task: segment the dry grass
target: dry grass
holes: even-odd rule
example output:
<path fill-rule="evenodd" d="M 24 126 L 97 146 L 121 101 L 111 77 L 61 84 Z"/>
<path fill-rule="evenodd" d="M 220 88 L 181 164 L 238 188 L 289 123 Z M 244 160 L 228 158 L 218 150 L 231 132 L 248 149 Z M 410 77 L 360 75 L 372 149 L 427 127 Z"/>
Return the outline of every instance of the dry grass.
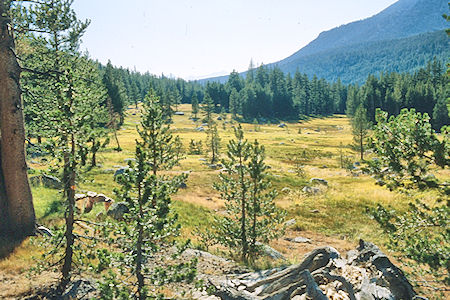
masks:
<path fill-rule="evenodd" d="M 243 124 L 246 138 L 250 141 L 256 139 L 266 147 L 267 161 L 271 168 L 273 186 L 280 190 L 284 187 L 289 187 L 290 191 L 280 193 L 276 203 L 288 211 L 288 218 L 295 218 L 298 224 L 287 232 L 287 236 L 304 236 L 312 239 L 314 243 L 294 245 L 282 239 L 273 242 L 271 245 L 286 255 L 291 262 L 298 262 L 305 253 L 315 247 L 330 244 L 343 251 L 353 248 L 359 238 L 367 239 L 381 245 L 385 240 L 376 223 L 366 213 L 366 208 L 381 204 L 403 209 L 411 199 L 407 195 L 391 192 L 384 188 L 375 185 L 375 180 L 366 175 L 354 177 L 346 170 L 339 168 L 339 151 L 351 157 L 352 161 L 357 161 L 357 154 L 348 147 L 352 140 L 348 118 L 342 116 L 335 116 L 330 118 L 314 119 L 300 123 L 289 123 L 287 128 L 281 128 L 276 125 L 259 125 L 259 131 L 255 132 L 254 124 Z M 223 201 L 211 186 L 218 178 L 218 171 L 212 170 L 201 160 L 205 155 L 188 155 L 173 171 L 177 172 L 191 170 L 186 189 L 181 189 L 173 198 L 183 227 L 181 236 L 195 239 L 194 230 L 209 226 L 214 214 L 223 210 Z M 77 186 L 78 190 L 90 190 L 113 197 L 113 188 L 117 187 L 112 174 L 104 171 L 126 165 L 124 160 L 134 156 L 134 142 L 137 137 L 136 126 L 139 121 L 139 111 L 132 107 L 127 112 L 125 124 L 118 134 L 123 152 L 117 152 L 112 149 L 116 147 L 113 138 L 110 145 L 98 155 L 101 166 L 83 174 Z M 35 205 L 39 222 L 47 224 L 60 221 L 61 213 L 50 209 L 56 207 L 62 196 L 56 191 L 40 187 L 33 189 Z M 189 120 L 191 105 L 181 105 L 178 110 L 185 112 L 185 116 L 174 116 L 174 122 L 171 126 L 175 135 L 179 135 L 187 152 L 189 141 L 193 139 L 205 143 L 206 133 L 194 130 L 201 124 Z M 0 271 L 8 273 L 22 273 L 31 263 L 31 257 L 37 250 L 26 241 L 15 253 L 5 260 L 0 261 Z M 292 173 L 293 166 L 289 158 L 304 149 L 315 150 L 317 155 L 305 165 L 306 178 L 300 178 Z M 307 195 L 300 191 L 313 176 L 325 179 L 329 182 L 329 186 L 316 195 Z M 226 144 L 233 136 L 232 124 L 228 123 L 223 130 L 223 121 L 218 121 L 219 134 L 222 140 L 221 152 L 225 152 Z M 437 195 L 427 191 L 416 196 L 430 203 L 436 201 Z M 437 170 L 442 177 L 450 178 L 450 170 Z M 104 208 L 98 206 L 87 216 L 93 218 L 95 214 Z M 43 165 L 32 165 L 39 169 L 45 169 Z"/>

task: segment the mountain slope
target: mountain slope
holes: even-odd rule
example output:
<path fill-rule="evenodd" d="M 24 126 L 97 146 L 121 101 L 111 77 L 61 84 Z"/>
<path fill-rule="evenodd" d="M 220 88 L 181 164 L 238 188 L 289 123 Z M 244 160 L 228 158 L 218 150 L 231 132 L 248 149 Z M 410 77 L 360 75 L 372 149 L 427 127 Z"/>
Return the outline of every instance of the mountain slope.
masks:
<path fill-rule="evenodd" d="M 279 67 L 285 73 L 293 73 L 297 70 L 310 76 L 314 75 L 334 82 L 339 77 L 346 83 L 363 82 L 368 75 L 383 72 L 412 72 L 421 67 L 425 66 L 427 62 L 435 57 L 444 62 L 448 59 L 450 53 L 448 45 L 448 39 L 442 31 L 449 26 L 441 14 L 448 12 L 448 0 L 400 0 L 381 12 L 369 18 L 351 23 L 323 32 L 314 40 L 306 46 L 287 58 L 268 65 L 272 67 Z M 202 81 L 218 81 L 223 82 L 227 80 L 227 76 L 206 79 Z"/>
<path fill-rule="evenodd" d="M 378 74 L 382 72 L 413 72 L 427 64 L 427 62 L 435 58 L 441 61 L 445 62 L 450 55 L 449 40 L 445 31 L 438 31 L 434 32 L 421 34 L 406 38 L 382 41 L 368 42 L 327 50 L 318 53 L 307 55 L 303 55 L 295 59 L 288 61 L 282 61 L 276 64 L 281 69 L 285 72 L 293 74 L 297 69 L 311 77 L 315 75 L 320 78 L 324 78 L 329 81 L 335 81 L 339 78 L 345 83 L 363 83 L 369 74 Z"/>
<path fill-rule="evenodd" d="M 431 32 L 445 29 L 447 25 L 445 20 L 441 15 L 447 12 L 448 8 L 447 0 L 400 0 L 374 16 L 363 20 L 354 22 L 323 32 L 314 40 L 306 46 L 281 62 L 286 62 L 297 58 L 303 56 L 339 47 L 366 42 L 397 39 L 415 35 L 422 33 Z"/>

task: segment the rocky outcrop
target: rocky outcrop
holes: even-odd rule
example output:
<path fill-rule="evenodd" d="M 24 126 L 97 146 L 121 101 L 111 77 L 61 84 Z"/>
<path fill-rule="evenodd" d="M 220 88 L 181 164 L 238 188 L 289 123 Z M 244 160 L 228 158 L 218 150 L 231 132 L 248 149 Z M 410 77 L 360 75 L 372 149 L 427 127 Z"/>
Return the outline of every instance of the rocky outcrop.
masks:
<path fill-rule="evenodd" d="M 45 174 L 41 174 L 41 175 L 34 176 L 30 178 L 30 182 L 32 186 L 37 186 L 41 185 L 47 188 L 56 189 L 62 189 L 63 187 L 61 180 L 53 176 Z"/>
<path fill-rule="evenodd" d="M 209 282 L 215 289 L 214 295 L 222 299 L 269 299 L 273 300 L 294 299 L 377 299 L 381 300 L 402 299 L 413 299 L 416 295 L 411 285 L 405 277 L 400 269 L 393 265 L 384 253 L 375 245 L 361 240 L 358 248 L 348 252 L 345 258 L 341 257 L 340 253 L 332 247 L 325 247 L 314 250 L 307 255 L 302 263 L 284 268 L 231 276 L 217 280 L 211 278 Z"/>

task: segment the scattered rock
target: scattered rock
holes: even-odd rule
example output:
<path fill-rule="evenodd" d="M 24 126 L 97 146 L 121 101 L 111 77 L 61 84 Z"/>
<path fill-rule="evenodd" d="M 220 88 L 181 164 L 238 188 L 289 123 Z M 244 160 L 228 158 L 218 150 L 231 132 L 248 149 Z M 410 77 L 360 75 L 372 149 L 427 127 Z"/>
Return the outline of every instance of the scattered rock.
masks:
<path fill-rule="evenodd" d="M 286 220 L 285 225 L 287 227 L 294 226 L 296 223 L 296 219 L 291 219 L 287 221 Z"/>
<path fill-rule="evenodd" d="M 304 193 L 310 194 L 314 194 L 314 195 L 319 193 L 320 191 L 320 189 L 316 187 L 305 186 L 302 190 Z"/>
<path fill-rule="evenodd" d="M 284 187 L 281 191 L 283 193 L 290 193 L 291 191 L 292 190 L 288 187 Z"/>
<path fill-rule="evenodd" d="M 297 237 L 293 238 L 284 238 L 288 241 L 295 243 L 311 243 L 311 240 L 307 238 L 303 237 Z"/>
<path fill-rule="evenodd" d="M 108 216 L 116 220 L 123 220 L 124 213 L 125 214 L 129 212 L 129 210 L 128 206 L 126 202 L 119 202 L 111 205 L 111 206 L 107 212 L 107 216 Z"/>
<path fill-rule="evenodd" d="M 95 192 L 89 191 L 85 194 L 75 194 L 75 196 L 76 206 L 80 213 L 88 213 L 92 210 L 94 205 L 98 203 L 104 203 L 105 211 L 107 211 L 114 202 L 114 200 L 110 198 L 103 194 L 99 194 Z"/>
<path fill-rule="evenodd" d="M 63 185 L 61 181 L 57 178 L 53 176 L 44 174 L 34 176 L 30 178 L 30 181 L 31 185 L 36 186 L 41 185 L 47 188 L 56 189 L 62 189 Z"/>
<path fill-rule="evenodd" d="M 310 181 L 310 183 L 315 184 L 319 184 L 323 185 L 328 186 L 328 181 L 320 178 L 311 178 Z"/>
<path fill-rule="evenodd" d="M 262 250 L 265 255 L 275 260 L 282 259 L 282 260 L 286 260 L 286 259 L 281 253 L 269 246 L 261 243 L 260 242 L 256 242 L 256 245 L 262 247 Z"/>
<path fill-rule="evenodd" d="M 127 166 L 125 167 L 121 167 L 114 172 L 114 177 L 116 177 L 116 176 L 124 174 L 127 169 L 128 171 L 129 167 Z"/>

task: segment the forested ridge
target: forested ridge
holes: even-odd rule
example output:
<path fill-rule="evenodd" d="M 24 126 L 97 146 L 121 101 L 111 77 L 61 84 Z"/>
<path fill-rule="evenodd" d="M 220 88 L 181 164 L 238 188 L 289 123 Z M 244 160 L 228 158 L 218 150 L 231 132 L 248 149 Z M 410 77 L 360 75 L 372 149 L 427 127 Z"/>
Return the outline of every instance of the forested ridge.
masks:
<path fill-rule="evenodd" d="M 334 84 L 316 76 L 310 77 L 299 72 L 285 75 L 280 69 L 262 65 L 248 70 L 245 78 L 236 72 L 231 73 L 226 83 L 209 82 L 204 85 L 193 82 L 131 71 L 123 68 L 115 68 L 110 63 L 106 66 L 99 65 L 100 71 L 107 77 L 115 78 L 122 101 L 121 107 L 141 101 L 151 87 L 161 98 L 162 104 L 169 113 L 174 113 L 177 105 L 183 103 L 191 103 L 194 96 L 202 103 L 205 97 L 211 97 L 216 113 L 227 112 L 250 122 L 256 121 L 297 120 L 317 116 L 329 116 L 333 114 L 347 114 L 352 116 L 361 103 L 366 109 L 368 119 L 374 121 L 376 108 L 380 108 L 392 115 L 397 115 L 402 108 L 415 108 L 418 112 L 427 113 L 432 118 L 435 129 L 439 129 L 443 125 L 449 124 L 446 102 L 448 78 L 441 62 L 437 59 L 427 62 L 426 67 L 418 69 L 414 74 L 393 72 L 367 76 L 365 84 L 344 84 L 338 79 Z"/>

